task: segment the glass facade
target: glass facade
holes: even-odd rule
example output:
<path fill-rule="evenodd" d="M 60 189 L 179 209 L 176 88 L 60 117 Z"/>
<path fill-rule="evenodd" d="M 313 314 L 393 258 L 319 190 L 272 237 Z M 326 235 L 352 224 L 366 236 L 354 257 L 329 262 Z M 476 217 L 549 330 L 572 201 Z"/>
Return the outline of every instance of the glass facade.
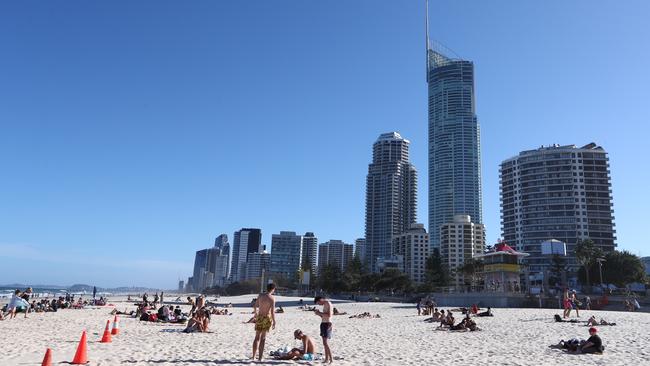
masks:
<path fill-rule="evenodd" d="M 454 215 L 470 215 L 476 224 L 482 224 L 482 210 L 480 140 L 480 130 L 475 110 L 474 67 L 472 62 L 459 59 L 452 59 L 439 52 L 429 48 L 427 68 L 429 124 L 429 176 L 429 230 L 432 246 L 438 249 L 440 245 L 440 229 L 442 224 L 453 221 Z"/>

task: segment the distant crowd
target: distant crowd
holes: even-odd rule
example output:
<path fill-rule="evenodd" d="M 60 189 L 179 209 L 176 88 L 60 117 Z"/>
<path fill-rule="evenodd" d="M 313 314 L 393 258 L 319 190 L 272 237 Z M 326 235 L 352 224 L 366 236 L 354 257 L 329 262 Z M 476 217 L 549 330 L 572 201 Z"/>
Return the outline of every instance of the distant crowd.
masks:
<path fill-rule="evenodd" d="M 16 317 L 18 313 L 24 312 L 24 317 L 27 318 L 29 313 L 57 312 L 60 309 L 80 309 L 88 305 L 99 306 L 103 306 L 107 304 L 107 300 L 105 297 L 85 299 L 81 295 L 75 299 L 75 295 L 67 293 L 64 296 L 54 297 L 50 300 L 49 297 L 41 298 L 38 294 L 34 294 L 33 289 L 30 287 L 23 291 L 16 289 L 10 300 L 0 311 L 0 320 L 8 319 L 12 319 Z"/>

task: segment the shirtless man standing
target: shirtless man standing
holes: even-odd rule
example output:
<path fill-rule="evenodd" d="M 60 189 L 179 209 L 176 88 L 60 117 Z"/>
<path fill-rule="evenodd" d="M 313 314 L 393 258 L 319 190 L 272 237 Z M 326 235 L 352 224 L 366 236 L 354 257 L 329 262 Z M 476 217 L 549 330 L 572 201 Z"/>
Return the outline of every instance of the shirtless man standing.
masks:
<path fill-rule="evenodd" d="M 256 335 L 253 344 L 253 354 L 252 358 L 255 359 L 255 354 L 257 353 L 259 344 L 259 356 L 258 358 L 261 362 L 264 352 L 265 338 L 268 331 L 275 328 L 276 321 L 274 315 L 275 303 L 275 299 L 273 295 L 275 291 L 275 285 L 272 283 L 267 285 L 267 293 L 258 296 L 255 307 L 255 327 Z"/>
<path fill-rule="evenodd" d="M 332 305 L 330 301 L 325 298 L 320 296 L 315 296 L 314 302 L 318 305 L 323 305 L 323 311 L 315 310 L 315 314 L 321 317 L 320 332 L 320 336 L 322 337 L 325 353 L 325 362 L 333 363 L 333 360 L 330 348 L 327 340 L 332 338 L 332 329 L 333 327 L 331 322 L 332 312 Z"/>

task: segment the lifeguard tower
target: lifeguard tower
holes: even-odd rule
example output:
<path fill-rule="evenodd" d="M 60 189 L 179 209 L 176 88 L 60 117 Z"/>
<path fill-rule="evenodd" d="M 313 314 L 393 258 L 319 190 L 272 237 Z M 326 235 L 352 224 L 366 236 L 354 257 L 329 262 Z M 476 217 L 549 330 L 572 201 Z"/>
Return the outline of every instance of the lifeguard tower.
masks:
<path fill-rule="evenodd" d="M 528 256 L 528 253 L 518 252 L 505 243 L 501 242 L 494 245 L 494 249 L 492 251 L 476 256 L 477 259 L 481 259 L 484 264 L 484 276 L 485 286 L 487 290 L 498 292 L 521 292 L 520 278 L 521 268 L 519 264 L 519 259 Z"/>

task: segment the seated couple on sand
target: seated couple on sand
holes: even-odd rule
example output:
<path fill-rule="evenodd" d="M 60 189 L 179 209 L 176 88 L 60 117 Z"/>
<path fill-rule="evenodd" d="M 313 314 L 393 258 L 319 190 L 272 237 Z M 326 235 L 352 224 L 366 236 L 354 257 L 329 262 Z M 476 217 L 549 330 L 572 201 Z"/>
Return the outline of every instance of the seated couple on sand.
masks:
<path fill-rule="evenodd" d="M 206 333 L 210 331 L 208 329 L 210 321 L 210 313 L 207 309 L 203 309 L 195 312 L 192 318 L 188 321 L 187 326 L 182 332 L 187 333 L 199 332 Z"/>
<path fill-rule="evenodd" d="M 299 329 L 294 331 L 294 339 L 302 341 L 302 348 L 294 348 L 287 353 L 277 352 L 273 352 L 270 354 L 279 360 L 302 360 L 313 361 L 316 349 L 313 340 Z"/>
<path fill-rule="evenodd" d="M 590 337 L 586 340 L 582 340 L 575 338 L 573 338 L 567 341 L 562 340 L 556 345 L 548 346 L 551 348 L 561 349 L 565 350 L 570 353 L 597 354 L 602 354 L 605 348 L 602 343 L 601 338 L 597 334 L 598 330 L 592 326 L 589 330 Z"/>
<path fill-rule="evenodd" d="M 448 310 L 447 315 L 442 321 L 438 329 L 443 330 L 448 326 L 450 331 L 479 331 L 481 330 L 474 321 L 470 317 L 468 313 L 458 324 L 454 325 L 455 320 L 450 310 L 449 312 Z"/>

